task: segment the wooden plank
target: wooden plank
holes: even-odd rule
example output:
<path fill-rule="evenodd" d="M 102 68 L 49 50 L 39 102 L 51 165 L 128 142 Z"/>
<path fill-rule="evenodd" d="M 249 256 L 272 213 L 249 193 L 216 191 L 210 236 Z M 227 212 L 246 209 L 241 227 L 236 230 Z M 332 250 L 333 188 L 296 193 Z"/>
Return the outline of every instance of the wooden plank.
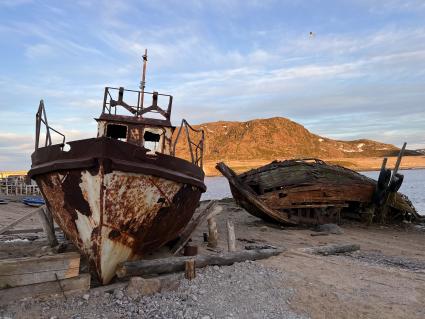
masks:
<path fill-rule="evenodd" d="M 42 228 L 32 228 L 30 229 L 20 229 L 8 230 L 3 233 L 5 235 L 23 234 L 26 233 L 37 233 L 42 232 L 45 230 Z M 59 231 L 62 230 L 58 227 L 54 227 L 55 231 Z"/>
<path fill-rule="evenodd" d="M 82 274 L 77 277 L 69 278 L 61 280 L 40 283 L 0 290 L 0 305 L 5 305 L 11 302 L 26 298 L 50 298 L 54 296 L 68 295 L 76 293 L 80 293 L 86 291 L 90 288 L 90 274 Z"/>
<path fill-rule="evenodd" d="M 80 255 L 76 252 L 69 252 L 67 253 L 37 257 L 29 257 L 0 260 L 0 288 L 21 286 L 68 278 L 76 277 L 79 273 L 80 259 Z"/>
<path fill-rule="evenodd" d="M 237 262 L 242 262 L 248 260 L 254 260 L 263 259 L 278 255 L 284 251 L 284 249 L 256 249 L 254 250 L 246 250 L 216 255 L 202 255 L 187 257 L 174 257 L 152 260 L 141 260 L 124 262 L 117 267 L 116 273 L 119 278 L 135 276 L 141 276 L 155 274 L 169 273 L 183 271 L 185 270 L 185 263 L 187 260 L 194 259 L 196 268 L 202 268 L 208 265 L 230 265 Z"/>

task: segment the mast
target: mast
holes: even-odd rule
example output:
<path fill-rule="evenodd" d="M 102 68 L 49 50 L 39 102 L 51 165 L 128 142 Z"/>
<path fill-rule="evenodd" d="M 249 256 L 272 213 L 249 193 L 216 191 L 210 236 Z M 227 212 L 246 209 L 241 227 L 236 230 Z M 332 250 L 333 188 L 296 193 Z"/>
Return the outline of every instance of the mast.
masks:
<path fill-rule="evenodd" d="M 145 49 L 145 52 L 143 56 L 142 55 L 143 60 L 142 79 L 140 83 L 140 88 L 141 92 L 139 106 L 140 104 L 140 110 L 143 110 L 144 96 L 145 84 L 146 84 L 145 80 L 146 76 L 147 55 L 147 49 Z"/>

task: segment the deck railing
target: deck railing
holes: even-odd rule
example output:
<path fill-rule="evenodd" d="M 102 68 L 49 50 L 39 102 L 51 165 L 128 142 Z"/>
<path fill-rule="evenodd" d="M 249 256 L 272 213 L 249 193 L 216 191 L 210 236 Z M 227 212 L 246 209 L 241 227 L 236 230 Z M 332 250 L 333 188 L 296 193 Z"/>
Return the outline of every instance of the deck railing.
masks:
<path fill-rule="evenodd" d="M 136 117 L 143 117 L 144 114 L 151 112 L 161 114 L 165 119 L 170 120 L 173 98 L 171 95 L 163 94 L 156 92 L 145 92 L 134 90 L 125 89 L 122 87 L 118 88 L 112 87 L 105 87 L 103 106 L 102 113 L 107 114 L 117 115 L 117 106 L 121 106 Z M 166 97 L 168 101 L 167 110 L 158 105 L 159 99 L 161 97 Z M 152 95 L 152 104 L 146 107 L 144 103 L 144 95 Z M 125 97 L 127 101 L 123 101 Z"/>
<path fill-rule="evenodd" d="M 65 135 L 56 130 L 50 126 L 48 124 L 47 117 L 44 105 L 44 101 L 40 99 L 40 102 L 38 110 L 36 114 L 36 127 L 35 146 L 35 150 L 37 150 L 40 146 L 40 137 L 42 126 L 43 124 L 46 132 L 44 146 L 45 147 L 52 145 L 51 130 L 62 137 L 62 141 L 61 145 L 64 146 L 65 144 Z"/>
<path fill-rule="evenodd" d="M 191 126 L 185 119 L 183 119 L 180 127 L 174 142 L 172 154 L 174 157 L 176 150 L 176 146 L 179 140 L 182 131 L 184 130 L 186 135 L 188 145 L 192 163 L 202 168 L 203 168 L 203 160 L 204 140 L 205 136 L 204 135 L 204 131 L 201 129 L 196 129 Z M 200 133 L 201 136 L 198 142 L 194 142 L 190 135 L 190 132 L 196 133 Z"/>

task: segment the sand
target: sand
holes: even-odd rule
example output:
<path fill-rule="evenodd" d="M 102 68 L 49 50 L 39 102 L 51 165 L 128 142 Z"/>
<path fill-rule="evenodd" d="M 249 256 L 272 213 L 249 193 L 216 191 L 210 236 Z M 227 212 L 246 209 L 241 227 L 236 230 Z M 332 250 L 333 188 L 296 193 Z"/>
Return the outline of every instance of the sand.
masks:
<path fill-rule="evenodd" d="M 264 266 L 277 269 L 285 275 L 284 288 L 295 292 L 289 300 L 275 300 L 276 304 L 286 301 L 294 312 L 312 318 L 425 318 L 425 233 L 410 225 L 394 226 L 383 226 L 375 225 L 368 227 L 357 223 L 347 222 L 341 225 L 344 234 L 312 237 L 312 230 L 299 228 L 285 228 L 265 222 L 250 215 L 231 201 L 221 201 L 224 211 L 216 217 L 219 231 L 219 244 L 215 251 L 226 251 L 226 220 L 230 219 L 234 222 L 237 241 L 237 249 L 243 249 L 247 242 L 287 247 L 287 251 L 280 255 L 259 262 Z M 340 256 L 319 256 L 305 252 L 304 248 L 334 243 L 357 243 L 361 248 L 359 252 Z M 0 226 L 7 224 L 30 209 L 18 203 L 0 206 Z M 192 244 L 198 245 L 200 253 L 212 253 L 203 241 L 203 232 L 207 232 L 207 224 L 202 224 L 192 236 Z M 18 227 L 36 227 L 38 221 L 34 220 Z M 31 314 L 31 307 L 26 311 Z M 251 276 L 247 271 L 246 276 Z"/>

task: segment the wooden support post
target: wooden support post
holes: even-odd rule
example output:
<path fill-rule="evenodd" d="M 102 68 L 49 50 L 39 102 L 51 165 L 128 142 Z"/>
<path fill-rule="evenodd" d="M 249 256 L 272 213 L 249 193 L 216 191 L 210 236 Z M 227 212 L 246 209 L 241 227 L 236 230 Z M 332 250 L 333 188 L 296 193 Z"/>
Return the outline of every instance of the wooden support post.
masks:
<path fill-rule="evenodd" d="M 231 220 L 227 220 L 227 232 L 228 238 L 227 236 L 228 242 L 228 250 L 229 252 L 233 252 L 236 251 L 236 239 L 235 235 L 234 226 L 233 222 Z"/>
<path fill-rule="evenodd" d="M 218 241 L 218 236 L 217 225 L 214 217 L 212 217 L 208 219 L 208 227 L 209 231 L 208 242 L 208 246 L 213 248 L 217 247 Z"/>
<path fill-rule="evenodd" d="M 195 278 L 196 276 L 195 265 L 195 261 L 194 259 L 190 259 L 185 261 L 185 278 L 189 280 L 191 280 Z"/>
<path fill-rule="evenodd" d="M 57 239 L 55 235 L 53 218 L 50 212 L 46 206 L 42 206 L 42 209 L 38 212 L 39 218 L 41 223 L 45 233 L 46 233 L 47 239 L 48 242 L 51 247 L 58 245 L 58 243 Z"/>

